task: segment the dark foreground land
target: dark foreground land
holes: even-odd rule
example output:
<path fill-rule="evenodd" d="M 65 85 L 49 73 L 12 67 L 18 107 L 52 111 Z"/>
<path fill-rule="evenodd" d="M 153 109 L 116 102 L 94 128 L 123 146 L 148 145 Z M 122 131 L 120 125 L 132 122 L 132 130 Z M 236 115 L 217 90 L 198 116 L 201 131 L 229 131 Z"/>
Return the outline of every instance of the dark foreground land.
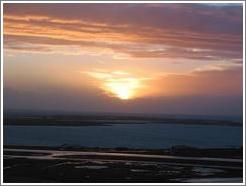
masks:
<path fill-rule="evenodd" d="M 59 148 L 37 147 L 30 147 L 4 146 L 3 174 L 5 183 L 84 183 L 95 182 L 104 183 L 125 183 L 130 182 L 151 183 L 190 182 L 230 182 L 228 183 L 242 182 L 243 171 L 242 148 L 236 149 L 199 149 L 184 147 L 177 147 L 169 149 L 161 150 L 128 149 L 122 148 L 111 149 L 93 148 L 69 148 L 65 147 Z"/>

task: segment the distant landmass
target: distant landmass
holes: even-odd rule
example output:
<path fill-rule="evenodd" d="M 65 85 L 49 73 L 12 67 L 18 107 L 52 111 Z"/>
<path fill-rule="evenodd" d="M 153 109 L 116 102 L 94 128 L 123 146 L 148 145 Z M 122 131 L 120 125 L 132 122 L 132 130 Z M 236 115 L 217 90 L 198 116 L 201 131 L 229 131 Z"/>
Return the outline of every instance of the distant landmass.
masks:
<path fill-rule="evenodd" d="M 214 125 L 223 125 L 238 126 L 242 126 L 242 118 L 238 116 L 210 116 L 188 115 L 179 115 L 142 113 L 97 113 L 93 112 L 83 113 L 77 112 L 41 111 L 19 111 L 9 110 L 4 112 L 4 125 L 20 125 L 33 126 L 31 125 L 46 126 L 48 125 L 53 126 L 82 126 L 101 125 L 126 124 L 171 124 L 171 123 L 175 124 Z"/>

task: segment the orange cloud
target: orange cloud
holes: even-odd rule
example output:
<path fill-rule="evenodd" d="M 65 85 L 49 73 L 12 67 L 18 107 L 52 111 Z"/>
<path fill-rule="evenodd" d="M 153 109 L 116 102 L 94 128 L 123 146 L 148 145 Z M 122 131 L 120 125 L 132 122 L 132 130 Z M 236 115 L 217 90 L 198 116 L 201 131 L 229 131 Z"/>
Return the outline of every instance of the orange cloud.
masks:
<path fill-rule="evenodd" d="M 242 87 L 243 79 L 242 70 L 241 66 L 237 66 L 233 67 L 229 67 L 224 69 L 222 68 L 209 68 L 202 70 L 195 70 L 190 73 L 184 74 L 171 74 L 157 78 L 149 83 L 149 86 L 155 87 L 155 92 L 151 94 L 158 96 L 172 96 L 170 97 L 181 96 L 193 95 L 195 96 L 199 95 L 206 96 L 220 96 L 231 95 L 235 96 L 242 95 Z"/>
<path fill-rule="evenodd" d="M 85 51 L 90 48 L 110 52 L 127 54 L 130 56 L 138 58 L 183 58 L 199 60 L 216 60 L 227 59 L 229 60 L 242 59 L 242 20 L 241 7 L 215 8 L 210 7 L 189 5 L 185 6 L 176 5 L 148 6 L 139 5 L 129 6 L 126 4 L 121 6 L 121 11 L 113 11 L 119 8 L 117 4 L 108 5 L 98 4 L 92 5 L 84 4 L 68 5 L 56 4 L 56 10 L 53 4 L 5 4 L 4 9 L 4 44 L 5 49 L 26 50 L 25 45 L 33 46 L 33 51 L 41 49 L 45 44 L 48 49 L 44 49 L 44 52 L 55 50 L 53 46 L 66 45 L 72 45 L 81 48 Z M 233 12 L 233 15 L 227 13 L 227 9 Z M 65 13 L 73 7 L 73 10 L 67 14 Z M 63 12 L 57 10 L 58 5 Z M 146 21 L 141 21 L 143 16 Z M 189 13 L 192 9 L 193 14 Z"/>

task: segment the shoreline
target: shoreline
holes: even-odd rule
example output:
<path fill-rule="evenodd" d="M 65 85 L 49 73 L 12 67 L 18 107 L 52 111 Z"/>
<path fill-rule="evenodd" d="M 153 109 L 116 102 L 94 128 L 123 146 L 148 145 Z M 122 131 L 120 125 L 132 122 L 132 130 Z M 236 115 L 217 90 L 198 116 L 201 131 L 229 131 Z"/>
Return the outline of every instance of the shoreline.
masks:
<path fill-rule="evenodd" d="M 154 152 L 150 150 L 138 149 L 124 149 L 76 148 L 62 148 L 53 149 L 45 147 L 37 147 L 11 146 L 4 146 L 3 153 L 4 183 L 38 183 L 42 182 L 51 183 L 144 183 L 178 183 L 193 182 L 194 180 L 206 182 L 212 182 L 216 180 L 219 182 L 229 182 L 233 180 L 239 183 L 242 182 L 243 168 L 243 162 L 242 158 L 224 158 L 212 156 L 211 158 L 183 156 L 181 152 L 172 155 L 168 153 L 170 149 L 161 150 L 159 155 Z M 225 149 L 213 149 L 215 156 L 219 152 L 225 152 Z M 189 155 L 195 152 L 189 149 Z M 210 149 L 198 149 L 203 152 Z M 233 149 L 226 149 L 229 151 L 233 152 Z M 182 148 L 183 153 L 185 148 Z M 243 152 L 238 149 L 238 152 Z"/>
<path fill-rule="evenodd" d="M 121 153 L 131 153 L 140 154 L 161 155 L 183 156 L 186 157 L 186 156 L 201 157 L 212 157 L 217 158 L 215 157 L 224 158 L 231 158 L 242 159 L 243 157 L 243 147 L 233 148 L 198 148 L 189 146 L 181 145 L 173 146 L 169 148 L 157 149 L 152 149 L 132 148 L 122 147 L 110 148 L 94 147 L 72 146 L 65 146 L 67 145 L 59 146 L 36 146 L 14 145 L 3 145 L 3 149 L 19 149 L 40 150 L 45 150 L 66 151 L 85 151 L 83 152 L 92 151 L 97 152 L 112 153 L 116 152 Z"/>

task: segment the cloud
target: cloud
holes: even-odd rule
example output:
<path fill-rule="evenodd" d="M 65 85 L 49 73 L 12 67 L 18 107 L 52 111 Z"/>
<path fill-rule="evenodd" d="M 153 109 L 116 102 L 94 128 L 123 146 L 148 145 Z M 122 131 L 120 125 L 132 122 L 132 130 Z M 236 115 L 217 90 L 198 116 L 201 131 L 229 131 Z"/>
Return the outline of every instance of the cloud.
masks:
<path fill-rule="evenodd" d="M 91 91 L 86 93 L 84 91 L 78 92 L 71 91 L 69 92 L 61 92 L 61 90 L 53 90 L 54 94 L 47 93 L 45 89 L 40 92 L 29 92 L 17 91 L 4 86 L 4 108 L 7 109 L 34 110 L 48 110 L 59 111 L 61 110 L 70 112 L 73 111 L 86 112 L 90 111 L 99 112 L 105 112 L 142 113 L 161 113 L 203 115 L 243 115 L 243 97 L 230 95 L 191 95 L 175 96 L 171 97 L 167 96 L 161 97 L 144 98 L 134 99 L 129 102 L 123 102 L 116 99 L 109 98 L 108 96 L 100 94 L 95 94 L 95 91 Z"/>
<path fill-rule="evenodd" d="M 183 73 L 165 73 L 159 74 L 144 72 L 142 74 L 138 74 L 133 71 L 117 71 L 98 69 L 83 72 L 81 73 L 87 75 L 93 79 L 94 81 L 93 85 L 100 89 L 108 95 L 115 96 L 117 97 L 117 92 L 113 91 L 114 87 L 107 86 L 112 84 L 116 87 L 127 87 L 127 85 L 134 85 L 132 88 L 134 94 L 132 94 L 133 99 L 156 97 L 168 97 L 191 96 L 242 96 L 242 87 L 243 81 L 242 64 L 224 64 L 220 64 L 206 65 L 202 67 L 196 68 L 189 72 Z"/>
<path fill-rule="evenodd" d="M 156 90 L 156 95 L 163 96 L 173 97 L 174 96 L 230 96 L 242 96 L 243 92 L 242 86 L 243 82 L 243 75 L 241 65 L 237 66 L 213 66 L 209 68 L 207 66 L 203 69 L 198 69 L 186 74 L 169 74 L 165 76 L 161 76 L 154 81 L 150 82 L 150 87 L 160 87 Z"/>
<path fill-rule="evenodd" d="M 183 58 L 201 60 L 219 60 L 224 59 L 229 60 L 242 59 L 242 30 L 243 26 L 241 6 L 206 6 L 199 4 L 44 4 L 4 4 L 4 47 L 9 50 L 36 51 L 48 52 L 53 51 L 57 51 L 57 46 L 74 46 L 79 50 L 101 52 L 122 53 L 137 58 Z"/>
<path fill-rule="evenodd" d="M 30 87 L 30 82 L 23 81 L 21 84 L 5 83 L 4 92 L 4 109 L 11 109 L 48 110 L 82 111 L 113 112 L 136 112 L 186 114 L 209 114 L 213 115 L 220 114 L 228 115 L 233 114 L 239 115 L 242 114 L 243 92 L 242 88 L 243 76 L 241 65 L 229 66 L 220 66 L 210 66 L 184 74 L 171 74 L 150 76 L 150 74 L 142 75 L 138 75 L 131 72 L 113 70 L 115 71 L 96 69 L 76 74 L 76 77 L 70 74 L 71 71 L 66 72 L 53 80 L 49 78 L 49 83 L 43 84 L 41 76 L 33 77 L 29 80 L 37 79 Z M 135 98 L 125 102 L 117 98 L 115 92 L 105 92 L 104 86 L 108 83 L 124 84 L 130 87 L 130 91 L 132 85 L 127 82 L 135 82 L 138 80 L 142 86 L 141 91 L 136 93 Z M 85 76 L 87 73 L 94 81 L 88 78 L 82 77 L 79 79 L 77 76 Z M 65 83 L 61 84 L 64 77 L 70 78 Z M 23 74 L 17 79 L 19 80 L 23 79 Z M 80 81 L 74 82 L 77 78 Z"/>

